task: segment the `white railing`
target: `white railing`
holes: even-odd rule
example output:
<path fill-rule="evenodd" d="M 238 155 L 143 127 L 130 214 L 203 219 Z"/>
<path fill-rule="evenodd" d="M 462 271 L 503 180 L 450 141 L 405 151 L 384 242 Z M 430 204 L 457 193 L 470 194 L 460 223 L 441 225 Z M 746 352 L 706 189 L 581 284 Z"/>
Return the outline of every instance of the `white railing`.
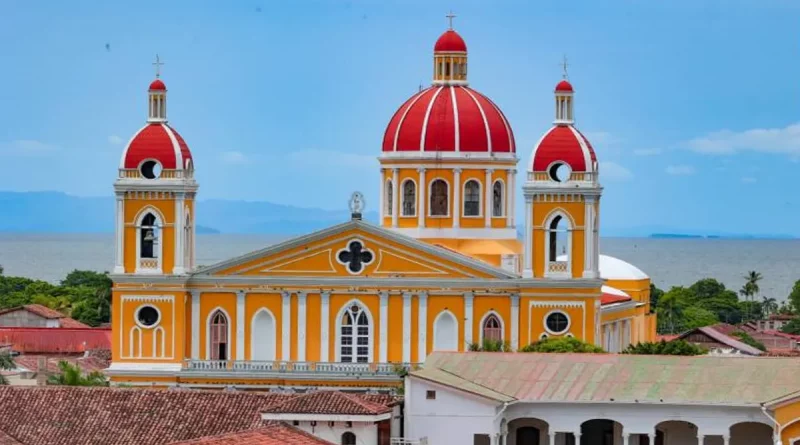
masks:
<path fill-rule="evenodd" d="M 158 269 L 158 259 L 156 258 L 140 258 L 139 263 L 139 268 L 142 269 Z"/>
<path fill-rule="evenodd" d="M 548 272 L 553 273 L 568 273 L 568 261 L 548 261 Z"/>
<path fill-rule="evenodd" d="M 400 438 L 390 438 L 390 445 L 429 445 L 427 439 L 427 438 L 414 439 Z"/>
<path fill-rule="evenodd" d="M 174 179 L 193 178 L 193 170 L 185 170 L 163 169 L 159 175 L 158 179 Z M 134 178 L 133 179 L 143 178 L 140 171 L 137 169 L 119 169 L 119 178 L 124 179 Z"/>
<path fill-rule="evenodd" d="M 218 360 L 186 360 L 183 370 L 192 372 L 203 371 L 222 371 L 234 373 L 242 372 L 259 373 L 307 373 L 318 374 L 398 376 L 405 372 L 418 367 L 414 364 L 366 363 L 313 362 L 254 361 Z"/>

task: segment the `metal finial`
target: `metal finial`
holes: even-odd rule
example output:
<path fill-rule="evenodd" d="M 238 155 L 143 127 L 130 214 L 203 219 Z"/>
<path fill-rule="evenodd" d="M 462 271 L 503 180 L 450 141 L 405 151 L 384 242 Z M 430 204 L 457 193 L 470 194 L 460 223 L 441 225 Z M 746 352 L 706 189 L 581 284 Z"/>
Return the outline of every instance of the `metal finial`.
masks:
<path fill-rule="evenodd" d="M 449 29 L 453 30 L 453 20 L 456 16 L 451 10 L 446 16 L 449 22 Z"/>
<path fill-rule="evenodd" d="M 563 73 L 562 75 L 565 80 L 568 78 L 568 60 L 566 55 L 563 55 L 563 60 L 559 65 L 562 67 Z"/>
<path fill-rule="evenodd" d="M 154 65 L 155 66 L 156 78 L 159 78 L 160 76 L 160 67 L 165 64 L 164 63 L 160 61 L 159 55 L 157 53 L 156 56 L 156 61 L 151 65 Z"/>

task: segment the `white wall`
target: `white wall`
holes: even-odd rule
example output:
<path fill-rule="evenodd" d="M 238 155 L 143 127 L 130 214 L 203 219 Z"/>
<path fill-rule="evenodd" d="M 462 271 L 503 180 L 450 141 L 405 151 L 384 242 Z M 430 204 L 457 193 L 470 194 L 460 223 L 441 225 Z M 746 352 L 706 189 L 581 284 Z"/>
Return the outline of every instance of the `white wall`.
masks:
<path fill-rule="evenodd" d="M 429 444 L 473 444 L 474 434 L 496 434 L 495 418 L 499 404 L 446 387 L 409 376 L 406 380 L 405 391 L 405 426 L 407 439 L 418 439 L 426 437 Z M 436 400 L 425 399 L 427 390 L 436 390 Z"/>
<path fill-rule="evenodd" d="M 329 422 L 317 422 L 316 426 L 312 426 L 311 422 L 301 421 L 297 427 L 322 439 L 336 444 L 340 444 L 342 434 L 349 431 L 356 435 L 356 441 L 357 445 L 377 445 L 378 433 L 377 424 L 366 422 L 353 422 L 352 428 L 347 428 L 345 422 L 335 422 L 333 427 L 329 426 Z"/>

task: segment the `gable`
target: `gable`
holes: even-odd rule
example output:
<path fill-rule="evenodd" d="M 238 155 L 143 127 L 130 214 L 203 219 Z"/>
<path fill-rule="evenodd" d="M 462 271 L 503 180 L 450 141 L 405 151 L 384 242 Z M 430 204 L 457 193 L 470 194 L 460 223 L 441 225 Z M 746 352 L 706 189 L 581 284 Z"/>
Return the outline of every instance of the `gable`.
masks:
<path fill-rule="evenodd" d="M 201 270 L 195 275 L 273 277 L 354 277 L 385 278 L 513 278 L 512 274 L 469 257 L 401 235 L 373 225 L 356 220 L 281 243 Z"/>

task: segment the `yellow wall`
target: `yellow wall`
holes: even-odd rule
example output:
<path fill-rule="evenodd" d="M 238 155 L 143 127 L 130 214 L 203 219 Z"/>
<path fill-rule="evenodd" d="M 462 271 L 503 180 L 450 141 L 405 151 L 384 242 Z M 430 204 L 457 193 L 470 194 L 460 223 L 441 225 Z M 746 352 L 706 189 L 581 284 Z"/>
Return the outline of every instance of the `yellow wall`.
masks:
<path fill-rule="evenodd" d="M 569 216 L 569 225 L 574 229 L 570 232 L 572 237 L 571 250 L 568 254 L 571 259 L 572 276 L 578 278 L 582 276 L 584 268 L 584 232 L 583 227 L 585 220 L 585 206 L 584 202 L 575 197 L 573 201 L 565 200 L 558 202 L 535 201 L 533 207 L 533 224 L 534 228 L 533 241 L 534 258 L 532 258 L 534 277 L 545 277 L 546 259 L 546 231 L 545 224 L 557 210 Z M 560 255 L 561 251 L 556 253 Z"/>

